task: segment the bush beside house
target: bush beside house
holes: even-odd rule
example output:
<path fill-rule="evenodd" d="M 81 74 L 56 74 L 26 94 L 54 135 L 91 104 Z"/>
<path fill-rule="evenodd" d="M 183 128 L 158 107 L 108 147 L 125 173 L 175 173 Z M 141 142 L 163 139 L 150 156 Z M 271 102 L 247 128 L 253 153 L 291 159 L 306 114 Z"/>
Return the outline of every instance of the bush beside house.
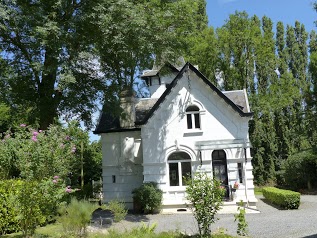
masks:
<path fill-rule="evenodd" d="M 137 188 L 132 191 L 134 204 L 134 208 L 135 212 L 150 213 L 154 213 L 159 211 L 161 207 L 163 194 L 162 190 L 158 188 L 156 183 L 154 182 L 143 183 L 139 188 Z"/>

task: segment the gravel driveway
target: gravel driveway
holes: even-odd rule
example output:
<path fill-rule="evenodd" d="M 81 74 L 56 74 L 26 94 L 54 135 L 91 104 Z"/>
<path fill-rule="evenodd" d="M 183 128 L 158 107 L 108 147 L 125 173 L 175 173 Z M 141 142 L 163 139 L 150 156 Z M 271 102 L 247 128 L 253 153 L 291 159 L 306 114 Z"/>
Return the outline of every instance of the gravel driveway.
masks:
<path fill-rule="evenodd" d="M 258 202 L 257 207 L 260 213 L 254 214 L 246 214 L 246 219 L 249 226 L 249 236 L 256 238 L 273 238 L 277 237 L 282 238 L 294 238 L 305 237 L 310 238 L 317 237 L 317 195 L 301 195 L 301 204 L 298 210 L 280 210 L 266 203 L 265 199 L 261 196 L 257 196 Z M 196 222 L 192 214 L 188 213 L 179 214 L 165 215 L 161 214 L 153 215 L 138 215 L 128 214 L 125 220 L 111 225 L 103 225 L 104 228 L 123 230 L 127 229 L 128 230 L 136 226 L 140 226 L 141 222 L 151 225 L 152 224 L 157 224 L 156 231 L 158 232 L 171 230 L 173 231 L 177 230 L 191 234 L 198 233 Z M 212 225 L 212 230 L 216 230 L 218 228 L 224 228 L 228 234 L 236 235 L 237 222 L 235 224 L 233 214 L 220 214 L 216 216 L 220 219 L 216 223 Z M 94 221 L 100 220 L 100 217 L 107 217 L 108 215 L 102 212 L 96 212 L 94 215 Z M 98 226 L 96 222 L 93 226 Z"/>

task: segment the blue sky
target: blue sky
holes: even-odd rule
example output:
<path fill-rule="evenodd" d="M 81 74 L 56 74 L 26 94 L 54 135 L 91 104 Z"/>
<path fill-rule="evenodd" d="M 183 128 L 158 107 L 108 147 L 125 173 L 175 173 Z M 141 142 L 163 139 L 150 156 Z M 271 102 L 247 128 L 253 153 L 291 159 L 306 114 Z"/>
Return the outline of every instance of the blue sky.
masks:
<path fill-rule="evenodd" d="M 234 13 L 236 10 L 241 11 L 245 11 L 251 16 L 256 15 L 260 18 L 265 15 L 272 19 L 275 28 L 277 22 L 282 21 L 286 27 L 287 24 L 294 26 L 296 20 L 297 20 L 305 25 L 305 29 L 309 32 L 314 29 L 317 32 L 317 28 L 314 23 L 317 19 L 317 12 L 313 8 L 314 0 L 207 0 L 207 13 L 209 20 L 209 25 L 215 27 L 221 27 L 229 17 L 229 15 Z"/>
<path fill-rule="evenodd" d="M 220 27 L 225 24 L 225 22 L 229 17 L 230 14 L 234 14 L 235 11 L 245 11 L 251 16 L 256 15 L 260 18 L 265 15 L 271 18 L 274 24 L 274 29 L 277 22 L 282 21 L 286 27 L 287 24 L 294 26 L 296 20 L 297 20 L 305 25 L 306 31 L 310 32 L 313 28 L 317 32 L 317 28 L 314 23 L 317 19 L 317 12 L 313 8 L 313 0 L 207 0 L 207 13 L 209 20 L 209 25 L 215 28 Z M 100 137 L 96 135 L 93 135 L 91 130 L 89 134 L 91 141 L 100 139 Z"/>

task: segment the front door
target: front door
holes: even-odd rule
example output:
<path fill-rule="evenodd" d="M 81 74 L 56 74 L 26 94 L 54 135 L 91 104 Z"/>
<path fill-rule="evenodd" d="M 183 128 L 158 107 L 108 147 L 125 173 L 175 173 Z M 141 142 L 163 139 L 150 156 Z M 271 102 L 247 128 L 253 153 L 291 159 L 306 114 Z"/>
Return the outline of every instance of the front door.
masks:
<path fill-rule="evenodd" d="M 212 154 L 212 161 L 213 175 L 214 177 L 222 183 L 220 184 L 226 188 L 226 192 L 225 197 L 228 198 L 229 198 L 229 192 L 228 179 L 227 166 L 226 155 L 224 150 L 214 150 Z"/>

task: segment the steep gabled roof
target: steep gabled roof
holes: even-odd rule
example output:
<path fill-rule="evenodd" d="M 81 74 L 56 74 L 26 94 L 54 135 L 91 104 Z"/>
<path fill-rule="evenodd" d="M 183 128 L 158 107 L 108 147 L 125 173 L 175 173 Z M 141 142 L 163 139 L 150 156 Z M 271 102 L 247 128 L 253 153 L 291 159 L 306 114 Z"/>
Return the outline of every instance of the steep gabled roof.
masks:
<path fill-rule="evenodd" d="M 178 81 L 183 75 L 186 70 L 190 69 L 197 74 L 197 76 L 203 80 L 212 90 L 228 104 L 232 107 L 232 109 L 238 113 L 242 117 L 250 117 L 254 114 L 251 112 L 244 112 L 242 108 L 241 108 L 232 101 L 223 93 L 208 80 L 198 69 L 194 67 L 191 63 L 187 62 L 180 71 L 169 86 L 158 100 L 151 109 L 142 121 L 138 123 L 135 124 L 138 125 L 142 125 L 146 124 L 148 120 L 152 117 L 153 113 L 157 110 L 160 105 L 165 99 L 167 95 L 169 95 L 173 87 L 175 87 Z"/>
<path fill-rule="evenodd" d="M 101 113 L 98 124 L 94 132 L 92 133 L 97 134 L 111 132 L 132 131 L 140 130 L 140 126 L 136 126 L 131 128 L 124 128 L 120 126 L 120 122 L 119 117 L 114 115 L 110 112 L 101 112 Z M 146 99 L 140 99 L 135 105 L 135 123 L 136 125 L 140 124 L 140 122 L 144 120 L 144 119 L 158 99 L 148 98 Z"/>
<path fill-rule="evenodd" d="M 135 120 L 135 127 L 129 128 L 124 128 L 120 127 L 119 117 L 114 117 L 111 113 L 103 112 L 100 117 L 99 122 L 94 133 L 96 134 L 112 132 L 131 131 L 136 130 L 140 130 L 141 126 L 147 123 L 157 109 L 170 93 L 172 89 L 176 86 L 177 82 L 181 79 L 186 70 L 192 70 L 205 83 L 222 99 L 236 112 L 242 117 L 250 117 L 254 114 L 249 111 L 247 99 L 246 95 L 244 90 L 222 92 L 216 87 L 195 67 L 191 63 L 186 63 L 176 76 L 171 83 L 167 88 L 159 99 L 155 99 L 151 98 L 147 99 L 141 99 L 135 106 L 136 119 Z M 178 70 L 172 65 L 168 63 L 168 67 L 173 67 L 173 70 Z"/>

